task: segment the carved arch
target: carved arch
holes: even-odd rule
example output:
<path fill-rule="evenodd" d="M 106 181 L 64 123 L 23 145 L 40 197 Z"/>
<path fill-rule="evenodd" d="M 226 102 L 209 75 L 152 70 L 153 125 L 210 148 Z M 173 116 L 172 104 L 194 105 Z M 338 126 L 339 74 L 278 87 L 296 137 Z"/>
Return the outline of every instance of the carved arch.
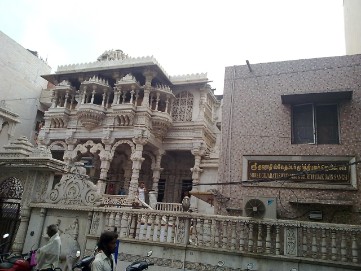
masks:
<path fill-rule="evenodd" d="M 68 150 L 67 149 L 67 144 L 63 141 L 56 141 L 52 142 L 49 146 L 49 148 L 51 151 L 54 147 L 54 146 L 58 145 L 56 146 L 62 146 L 64 151 Z"/>
<path fill-rule="evenodd" d="M 0 198 L 9 199 L 16 199 L 21 200 L 24 190 L 23 186 L 20 180 L 15 177 L 11 177 L 9 178 L 4 180 L 0 185 Z"/>
<path fill-rule="evenodd" d="M 88 148 L 86 147 L 90 147 L 89 151 L 93 154 L 94 154 L 98 151 L 100 151 L 100 152 L 99 156 L 102 157 L 104 156 L 105 152 L 103 145 L 100 143 L 95 144 L 92 140 L 88 140 L 86 143 L 82 144 L 78 144 L 71 154 L 71 158 L 72 160 L 76 158 L 77 154 L 78 150 L 79 151 L 83 154 L 88 152 Z"/>
<path fill-rule="evenodd" d="M 133 155 L 135 151 L 135 145 L 132 141 L 128 140 L 120 140 L 116 142 L 112 147 L 110 153 L 110 158 L 112 159 L 114 156 L 115 151 L 118 146 L 122 144 L 128 144 L 130 146 L 131 150 L 131 155 Z"/>

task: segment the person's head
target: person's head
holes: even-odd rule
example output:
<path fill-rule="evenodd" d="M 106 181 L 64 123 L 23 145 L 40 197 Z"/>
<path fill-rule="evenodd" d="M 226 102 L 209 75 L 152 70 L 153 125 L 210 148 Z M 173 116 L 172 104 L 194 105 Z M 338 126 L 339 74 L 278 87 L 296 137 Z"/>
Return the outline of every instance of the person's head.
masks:
<path fill-rule="evenodd" d="M 101 234 L 101 235 L 98 242 L 98 249 L 103 251 L 106 255 L 111 255 L 109 254 L 114 253 L 116 246 L 116 241 L 118 237 L 118 235 L 116 232 L 106 231 Z"/>
<path fill-rule="evenodd" d="M 145 186 L 144 182 L 140 182 L 139 187 L 144 188 Z"/>
<path fill-rule="evenodd" d="M 58 231 L 58 226 L 56 224 L 52 224 L 48 226 L 47 229 L 47 234 L 50 238 L 51 237 L 57 233 Z"/>

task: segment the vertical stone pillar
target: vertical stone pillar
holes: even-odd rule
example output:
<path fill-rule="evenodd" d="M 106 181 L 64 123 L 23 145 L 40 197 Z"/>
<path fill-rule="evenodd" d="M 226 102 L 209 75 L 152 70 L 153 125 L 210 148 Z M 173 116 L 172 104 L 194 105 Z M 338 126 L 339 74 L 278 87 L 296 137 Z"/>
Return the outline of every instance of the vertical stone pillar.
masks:
<path fill-rule="evenodd" d="M 156 75 L 156 72 L 149 69 L 148 69 L 144 71 L 143 74 L 145 77 L 144 95 L 142 103 L 142 106 L 149 107 L 149 96 L 151 88 L 151 84 L 152 80 Z"/>
<path fill-rule="evenodd" d="M 19 227 L 12 247 L 13 252 L 17 254 L 21 254 L 22 252 L 25 240 L 26 234 L 28 227 L 30 216 L 30 212 L 31 212 L 30 208 L 26 205 L 23 205 L 22 209 L 20 213 L 21 219 Z"/>
<path fill-rule="evenodd" d="M 40 221 L 38 222 L 39 228 L 38 236 L 36 246 L 35 244 L 34 248 L 39 248 L 40 246 L 42 235 L 42 234 L 44 231 L 44 226 L 47 210 L 48 209 L 42 208 L 40 210 Z"/>
<path fill-rule="evenodd" d="M 129 198 L 132 199 L 136 198 L 137 194 L 139 175 L 142 163 L 145 160 L 142 156 L 144 146 L 148 141 L 148 136 L 144 134 L 144 130 L 140 131 L 138 131 L 138 133 L 133 139 L 133 141 L 136 145 L 135 151 L 132 155 L 131 159 L 133 163 L 132 164 L 132 173 L 129 188 Z"/>
<path fill-rule="evenodd" d="M 199 184 L 200 180 L 200 175 L 203 171 L 204 170 L 200 168 L 201 157 L 205 155 L 205 149 L 202 142 L 193 142 L 193 147 L 192 151 L 191 151 L 195 158 L 194 168 L 191 168 L 192 175 L 193 185 L 195 185 Z M 193 191 L 198 191 L 198 187 L 196 185 L 193 189 Z"/>
<path fill-rule="evenodd" d="M 207 92 L 205 88 L 201 88 L 203 89 L 200 89 L 200 93 L 199 110 L 199 114 L 198 118 L 199 120 L 203 120 L 204 118 L 204 112 L 205 106 L 207 99 Z"/>
<path fill-rule="evenodd" d="M 74 162 L 74 158 L 76 157 L 76 154 L 73 154 L 73 151 L 77 143 L 77 139 L 74 139 L 73 136 L 74 131 L 72 130 L 68 130 L 67 133 L 65 141 L 67 144 L 67 150 L 65 150 L 63 158 L 64 162 L 69 166 Z"/>
<path fill-rule="evenodd" d="M 110 163 L 112 158 L 110 153 L 111 147 L 111 145 L 114 141 L 114 139 L 110 137 L 110 130 L 106 130 L 102 141 L 105 145 L 105 147 L 104 151 L 101 151 L 99 155 L 101 161 L 100 170 L 100 177 L 97 183 L 98 192 L 101 194 L 104 194 L 106 189 L 106 185 L 107 175 L 108 172 L 110 167 Z"/>
<path fill-rule="evenodd" d="M 163 150 L 158 150 L 158 152 L 156 155 L 155 167 L 151 170 L 153 170 L 153 182 L 152 191 L 153 189 L 156 193 L 156 196 L 158 196 L 158 185 L 160 177 L 161 171 L 162 173 L 163 168 L 159 167 L 161 166 L 161 161 L 163 154 L 164 156 L 165 151 Z"/>
<path fill-rule="evenodd" d="M 200 175 L 203 171 L 204 170 L 200 168 L 201 157 L 205 155 L 205 150 L 202 142 L 193 142 L 193 147 L 192 151 L 191 151 L 195 158 L 195 160 L 194 167 L 190 169 L 192 173 L 192 180 L 194 187 L 193 185 L 192 191 L 194 192 L 198 192 L 200 187 L 196 186 L 200 183 Z M 191 206 L 195 208 L 197 211 L 198 207 L 198 200 L 195 199 L 195 197 L 192 197 L 191 202 Z"/>

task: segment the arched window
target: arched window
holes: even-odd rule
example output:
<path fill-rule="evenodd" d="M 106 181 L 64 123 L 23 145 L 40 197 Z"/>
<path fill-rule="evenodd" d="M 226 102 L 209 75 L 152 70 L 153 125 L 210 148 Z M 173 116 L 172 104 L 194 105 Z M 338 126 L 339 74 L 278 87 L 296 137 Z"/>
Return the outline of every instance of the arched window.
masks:
<path fill-rule="evenodd" d="M 176 95 L 176 99 L 173 105 L 172 116 L 174 121 L 191 121 L 192 119 L 193 99 L 193 95 L 187 91 L 184 91 Z"/>

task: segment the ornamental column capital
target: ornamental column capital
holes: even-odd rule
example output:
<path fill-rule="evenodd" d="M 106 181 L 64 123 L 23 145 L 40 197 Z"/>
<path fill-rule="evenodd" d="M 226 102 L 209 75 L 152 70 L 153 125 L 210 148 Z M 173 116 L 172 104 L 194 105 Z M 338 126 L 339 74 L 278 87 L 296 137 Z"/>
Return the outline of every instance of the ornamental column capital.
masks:
<path fill-rule="evenodd" d="M 193 149 L 192 147 L 191 153 L 195 156 L 204 156 L 206 152 L 206 148 L 204 147 L 204 143 L 202 142 L 193 142 Z"/>
<path fill-rule="evenodd" d="M 157 75 L 157 72 L 153 70 L 149 69 L 145 69 L 143 72 L 143 76 L 145 76 L 146 80 L 146 85 L 147 83 L 147 82 L 151 82 L 153 78 Z"/>
<path fill-rule="evenodd" d="M 134 134 L 133 142 L 138 145 L 144 145 L 149 141 L 149 137 L 147 131 L 145 130 L 138 130 L 136 131 L 135 132 L 135 136 Z"/>

